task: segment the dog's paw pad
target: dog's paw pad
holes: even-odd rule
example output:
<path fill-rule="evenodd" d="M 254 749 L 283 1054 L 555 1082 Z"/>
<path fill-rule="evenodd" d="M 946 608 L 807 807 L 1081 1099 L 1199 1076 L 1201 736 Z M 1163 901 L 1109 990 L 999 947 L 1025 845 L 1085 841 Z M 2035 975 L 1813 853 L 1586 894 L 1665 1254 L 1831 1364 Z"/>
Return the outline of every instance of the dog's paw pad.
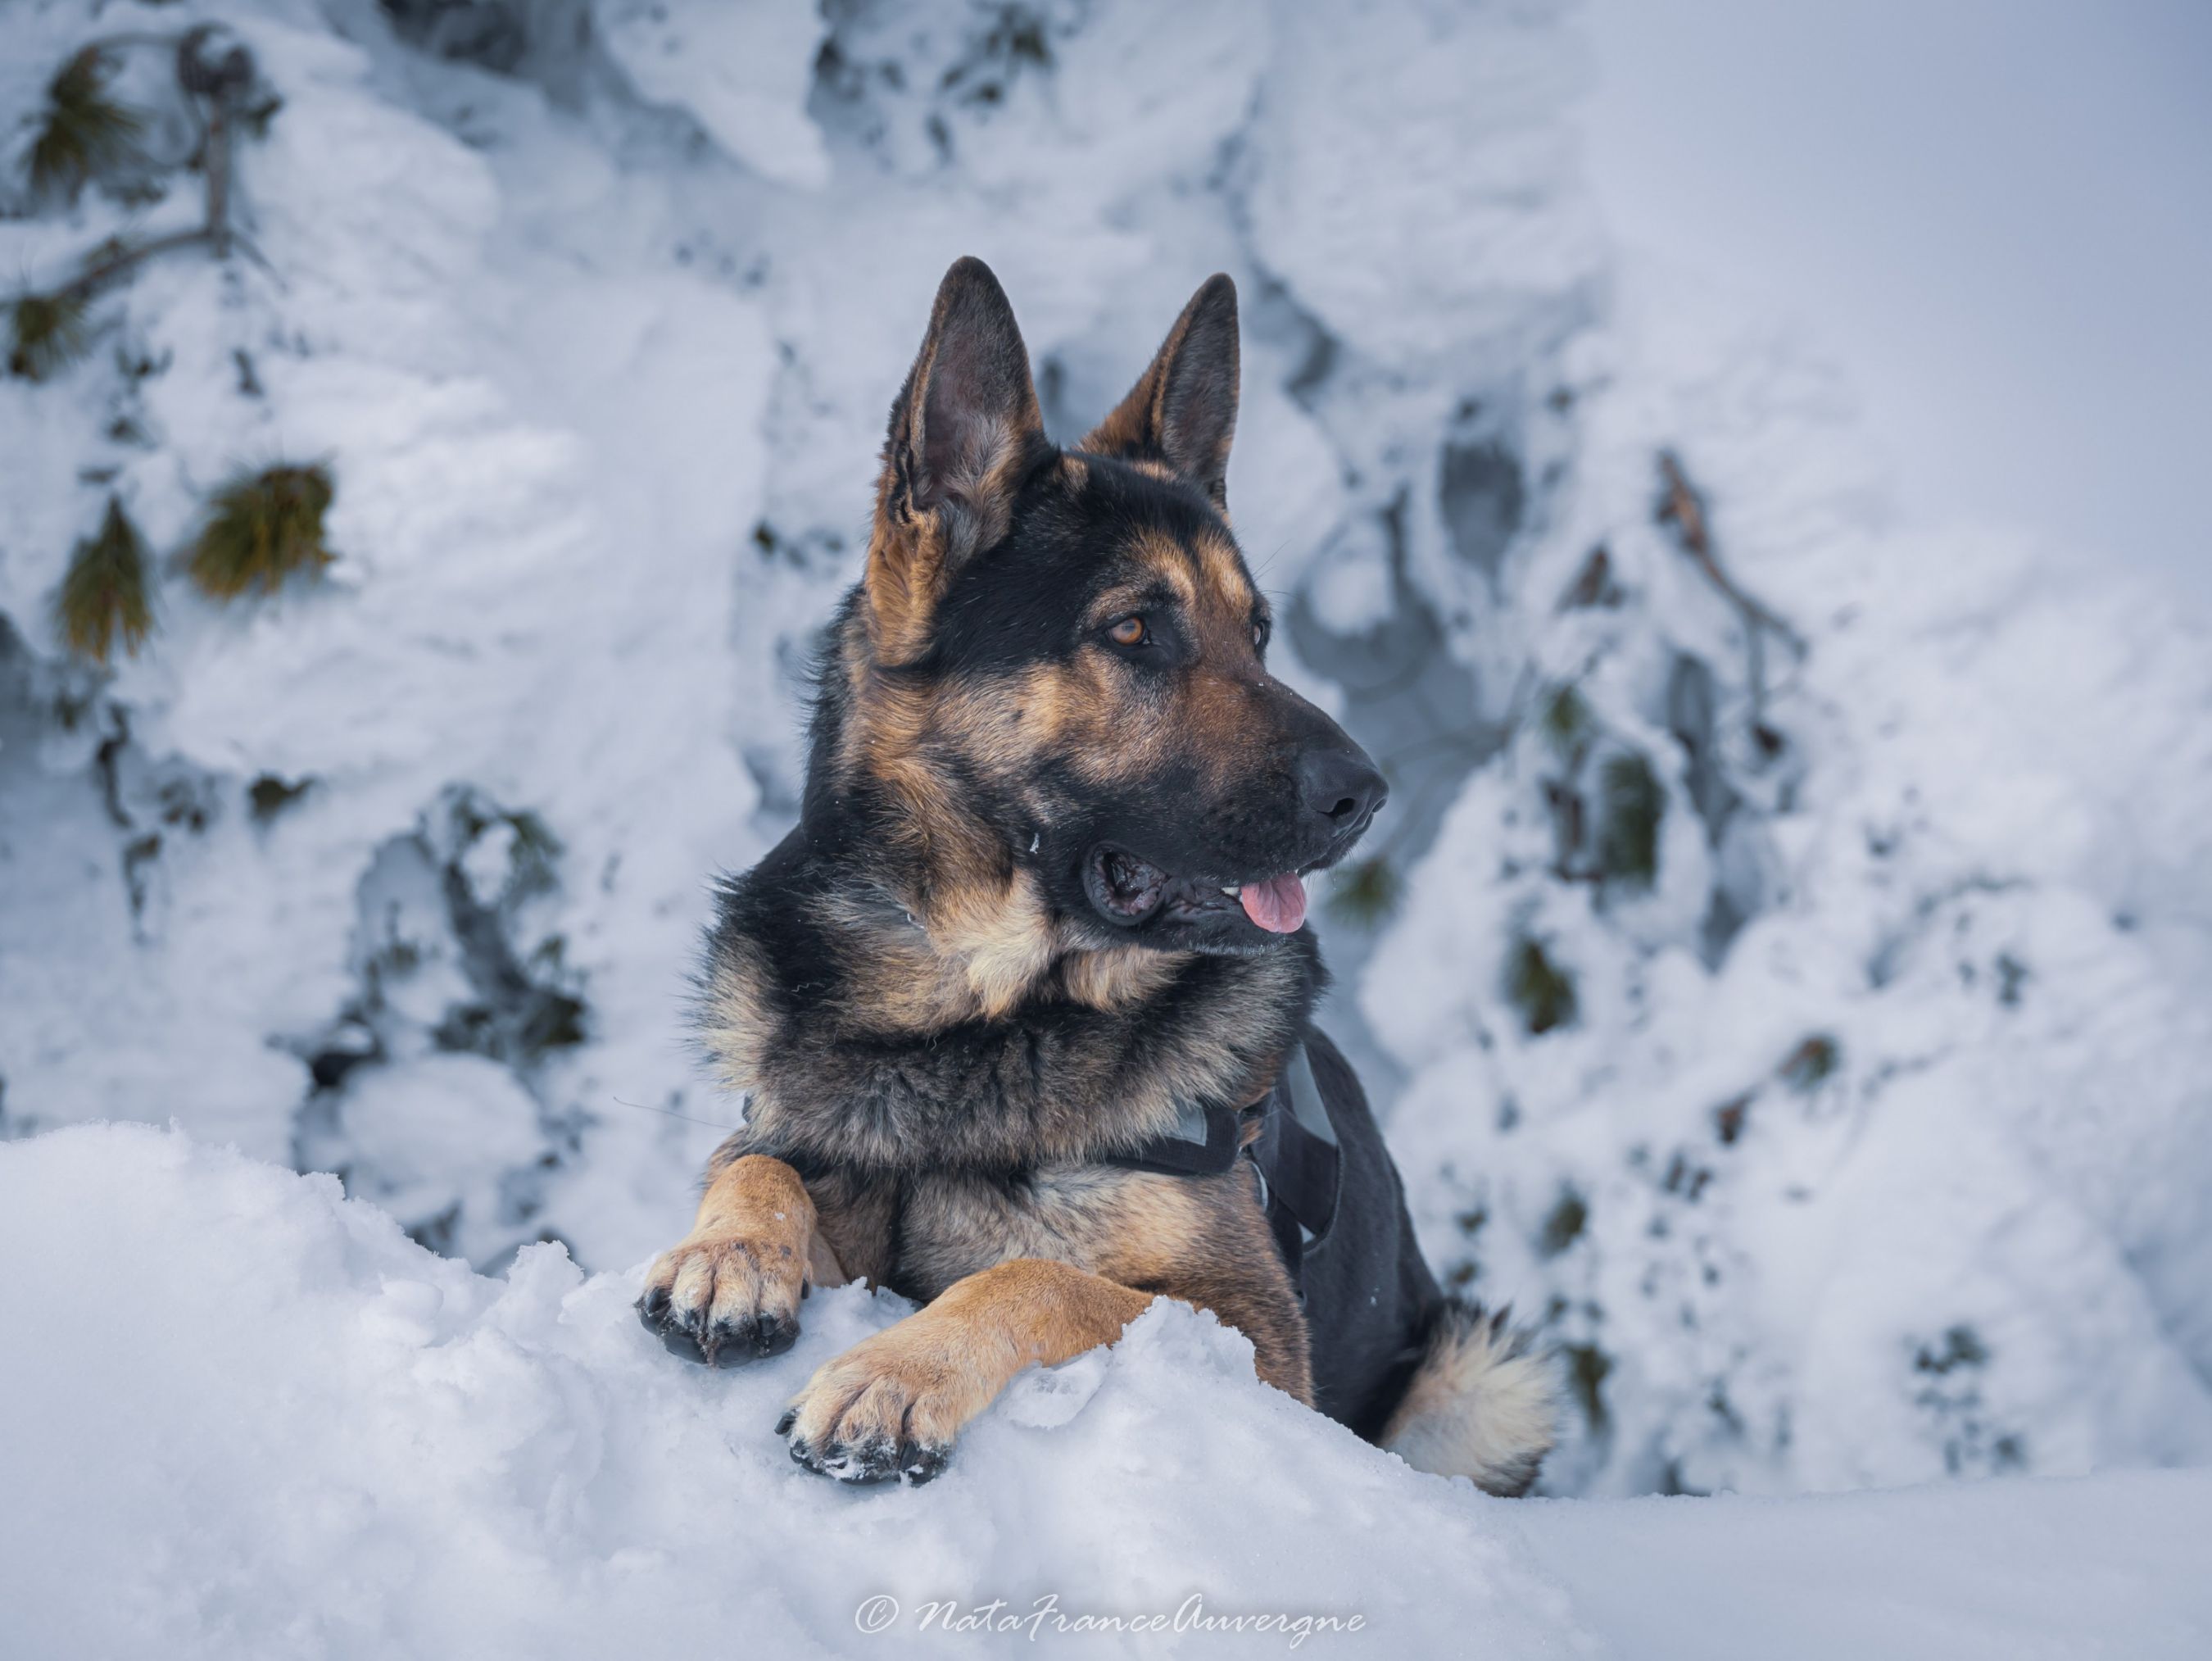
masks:
<path fill-rule="evenodd" d="M 952 1451 L 948 1445 L 896 1442 L 878 1434 L 852 1441 L 835 1435 L 818 1444 L 802 1435 L 790 1437 L 788 1450 L 793 1461 L 812 1472 L 859 1486 L 902 1481 L 915 1487 L 931 1480 L 945 1469 Z M 777 1422 L 777 1434 L 788 1434 L 798 1416 L 794 1409 Z"/>
<path fill-rule="evenodd" d="M 792 1458 L 804 1468 L 849 1483 L 926 1482 L 942 1472 L 952 1455 L 953 1431 L 963 1416 L 931 1384 L 860 1362 L 849 1355 L 824 1367 L 778 1419 L 775 1433 L 788 1438 Z"/>
<path fill-rule="evenodd" d="M 803 1269 L 788 1252 L 769 1252 L 737 1238 L 688 1241 L 659 1260 L 649 1273 L 647 1289 L 636 1305 L 641 1323 L 674 1354 L 691 1361 L 726 1369 L 789 1351 L 799 1336 L 798 1302 L 804 1287 Z"/>

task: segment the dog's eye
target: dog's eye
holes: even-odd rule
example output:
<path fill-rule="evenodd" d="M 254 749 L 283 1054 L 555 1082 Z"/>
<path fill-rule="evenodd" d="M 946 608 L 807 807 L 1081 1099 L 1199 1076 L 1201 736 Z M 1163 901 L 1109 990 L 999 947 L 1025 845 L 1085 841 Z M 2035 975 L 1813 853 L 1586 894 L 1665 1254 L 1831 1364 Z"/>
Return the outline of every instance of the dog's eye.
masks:
<path fill-rule="evenodd" d="M 1256 652 L 1264 652 L 1269 642 L 1271 632 L 1269 625 L 1265 620 L 1255 622 L 1252 630 L 1253 642 Z"/>
<path fill-rule="evenodd" d="M 1136 648 L 1150 643 L 1151 636 L 1145 617 L 1133 614 L 1121 618 L 1109 625 L 1105 634 L 1115 645 L 1126 648 Z"/>

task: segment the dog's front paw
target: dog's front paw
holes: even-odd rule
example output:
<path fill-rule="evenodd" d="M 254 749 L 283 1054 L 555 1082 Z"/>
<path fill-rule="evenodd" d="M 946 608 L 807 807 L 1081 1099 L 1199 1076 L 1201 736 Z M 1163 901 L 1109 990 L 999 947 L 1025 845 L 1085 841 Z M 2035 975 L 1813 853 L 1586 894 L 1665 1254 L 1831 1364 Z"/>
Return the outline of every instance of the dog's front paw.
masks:
<path fill-rule="evenodd" d="M 919 1485 L 945 1469 L 959 1429 L 995 1395 L 996 1381 L 983 1375 L 924 1311 L 863 1342 L 818 1369 L 776 1425 L 776 1433 L 788 1438 L 792 1458 L 811 1470 L 848 1482 L 872 1482 L 902 1478 Z"/>
<path fill-rule="evenodd" d="M 637 1305 L 641 1320 L 673 1354 L 712 1366 L 728 1366 L 779 1354 L 793 1347 L 799 1332 L 798 1305 L 806 1290 L 807 1264 L 789 1244 L 750 1239 L 736 1234 L 695 1235 L 657 1259 L 647 1275 L 645 1291 Z"/>

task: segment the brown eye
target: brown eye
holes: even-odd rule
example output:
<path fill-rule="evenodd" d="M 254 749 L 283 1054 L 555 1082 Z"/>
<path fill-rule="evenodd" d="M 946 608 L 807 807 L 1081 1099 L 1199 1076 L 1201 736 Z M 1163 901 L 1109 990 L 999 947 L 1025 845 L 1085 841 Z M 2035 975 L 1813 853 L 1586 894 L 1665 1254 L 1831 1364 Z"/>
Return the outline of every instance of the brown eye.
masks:
<path fill-rule="evenodd" d="M 1145 618 L 1133 614 L 1111 624 L 1107 630 L 1108 638 L 1117 646 L 1132 648 L 1146 645 L 1151 638 Z"/>
<path fill-rule="evenodd" d="M 1269 638 L 1269 631 L 1268 625 L 1263 622 L 1253 624 L 1252 636 L 1255 651 L 1264 651 Z"/>

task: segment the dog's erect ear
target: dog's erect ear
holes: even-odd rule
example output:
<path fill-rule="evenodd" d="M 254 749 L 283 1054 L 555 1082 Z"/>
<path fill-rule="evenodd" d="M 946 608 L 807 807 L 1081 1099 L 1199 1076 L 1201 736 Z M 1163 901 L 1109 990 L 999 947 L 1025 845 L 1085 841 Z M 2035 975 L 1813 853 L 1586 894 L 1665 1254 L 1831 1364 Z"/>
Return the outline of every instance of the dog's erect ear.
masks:
<path fill-rule="evenodd" d="M 866 579 L 874 646 L 884 662 L 907 662 L 923 651 L 934 609 L 960 563 L 1006 534 L 1015 496 L 1030 472 L 1049 449 L 1022 338 L 1005 293 L 988 265 L 965 257 L 952 265 L 939 285 L 927 338 L 891 411 Z"/>
<path fill-rule="evenodd" d="M 1225 511 L 1225 473 L 1238 403 L 1239 351 L 1236 289 L 1227 274 L 1216 274 L 1197 289 L 1148 369 L 1121 403 L 1078 447 L 1091 453 L 1163 462 L 1205 492 L 1217 508 Z"/>

